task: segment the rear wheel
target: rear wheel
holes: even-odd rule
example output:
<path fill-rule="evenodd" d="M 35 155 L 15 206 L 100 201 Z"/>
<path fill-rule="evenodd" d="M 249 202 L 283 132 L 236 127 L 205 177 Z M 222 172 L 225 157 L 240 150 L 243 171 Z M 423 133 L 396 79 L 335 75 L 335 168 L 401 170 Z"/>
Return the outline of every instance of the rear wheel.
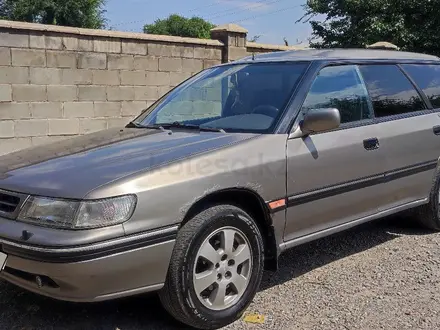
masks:
<path fill-rule="evenodd" d="M 166 283 L 160 294 L 161 300 L 165 308 L 178 320 L 188 325 L 201 329 L 218 329 L 239 319 L 254 297 L 260 284 L 263 271 L 264 255 L 263 239 L 256 223 L 246 212 L 234 206 L 228 205 L 216 205 L 201 212 L 187 222 L 179 231 L 168 274 Z"/>
<path fill-rule="evenodd" d="M 440 172 L 434 181 L 432 190 L 431 190 L 429 203 L 413 210 L 418 221 L 423 227 L 434 230 L 440 231 L 440 204 L 439 206 L 440 200 Z"/>

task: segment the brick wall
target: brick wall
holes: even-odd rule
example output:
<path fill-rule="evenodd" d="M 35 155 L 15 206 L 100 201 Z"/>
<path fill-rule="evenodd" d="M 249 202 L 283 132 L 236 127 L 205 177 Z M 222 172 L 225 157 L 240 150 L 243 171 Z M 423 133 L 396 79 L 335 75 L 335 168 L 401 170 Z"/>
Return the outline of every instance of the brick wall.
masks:
<path fill-rule="evenodd" d="M 276 46 L 250 43 L 246 45 L 246 30 L 231 24 L 213 29 L 213 38 L 219 40 L 208 40 L 97 30 L 92 30 L 5 21 L 0 21 L 0 155 L 21 149 L 117 126 L 123 126 L 167 91 L 192 75 L 205 68 L 242 57 L 251 53 L 282 50 Z"/>

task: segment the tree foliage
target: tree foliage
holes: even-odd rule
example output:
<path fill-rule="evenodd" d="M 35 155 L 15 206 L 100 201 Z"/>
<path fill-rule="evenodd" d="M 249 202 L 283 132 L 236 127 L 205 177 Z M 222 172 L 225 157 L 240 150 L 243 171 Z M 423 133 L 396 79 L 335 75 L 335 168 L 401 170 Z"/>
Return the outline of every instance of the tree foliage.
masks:
<path fill-rule="evenodd" d="M 213 24 L 199 17 L 186 18 L 176 14 L 171 14 L 168 18 L 164 19 L 160 19 L 156 20 L 153 24 L 148 24 L 144 26 L 144 33 L 176 36 L 197 38 L 206 39 L 210 39 L 210 30 L 216 26 Z"/>
<path fill-rule="evenodd" d="M 103 7 L 106 0 L 0 0 L 0 18 L 9 20 L 29 22 L 67 26 L 98 29 L 104 27 L 105 23 L 104 12 Z"/>
<path fill-rule="evenodd" d="M 422 52 L 440 55 L 440 36 L 438 29 L 440 22 L 440 0 L 319 0 L 308 0 L 305 6 L 307 13 L 301 20 L 310 21 L 313 31 L 311 46 L 319 48 L 346 47 L 362 47 L 380 41 L 385 41 L 393 43 L 403 50 Z M 318 15 L 323 15 L 326 17 L 321 20 L 317 19 Z"/>

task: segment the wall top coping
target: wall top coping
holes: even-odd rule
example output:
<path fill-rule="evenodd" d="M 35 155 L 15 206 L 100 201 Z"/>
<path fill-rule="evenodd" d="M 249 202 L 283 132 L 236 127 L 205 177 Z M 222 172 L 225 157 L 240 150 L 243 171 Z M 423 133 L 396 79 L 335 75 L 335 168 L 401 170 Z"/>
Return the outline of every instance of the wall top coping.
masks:
<path fill-rule="evenodd" d="M 299 50 L 308 48 L 309 47 L 301 46 L 290 46 L 280 45 L 268 44 L 264 44 L 253 42 L 249 42 L 249 40 L 246 44 L 246 47 L 249 48 L 259 49 L 274 50 L 286 51 L 287 50 Z"/>
<path fill-rule="evenodd" d="M 213 32 L 225 31 L 226 32 L 240 33 L 247 34 L 248 32 L 248 30 L 236 24 L 230 23 L 228 24 L 220 25 L 210 30 Z"/>
<path fill-rule="evenodd" d="M 137 40 L 155 41 L 160 42 L 178 43 L 202 45 L 224 47 L 223 43 L 217 40 L 205 39 L 190 38 L 171 36 L 157 35 L 141 33 L 123 32 L 119 31 L 101 30 L 77 28 L 53 25 L 48 25 L 32 23 L 10 21 L 4 20 L 0 20 L 0 28 L 27 31 L 34 31 L 58 33 L 70 34 L 75 35 L 96 37 L 113 38 Z"/>

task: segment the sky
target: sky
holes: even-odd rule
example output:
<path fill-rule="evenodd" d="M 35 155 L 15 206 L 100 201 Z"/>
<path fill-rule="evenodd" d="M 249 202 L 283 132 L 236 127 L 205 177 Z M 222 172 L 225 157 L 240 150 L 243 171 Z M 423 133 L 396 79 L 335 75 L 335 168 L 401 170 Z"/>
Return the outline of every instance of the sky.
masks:
<path fill-rule="evenodd" d="M 284 44 L 283 37 L 289 41 L 289 45 L 302 44 L 307 44 L 311 33 L 310 23 L 295 23 L 298 19 L 302 17 L 304 13 L 303 5 L 306 0 L 107 0 L 106 8 L 107 25 L 114 30 L 137 32 L 141 32 L 145 24 L 153 23 L 157 18 L 165 18 L 174 13 L 187 17 L 199 16 L 217 25 L 229 23 L 235 23 L 244 27 L 249 31 L 248 38 L 259 35 L 258 43 Z"/>

